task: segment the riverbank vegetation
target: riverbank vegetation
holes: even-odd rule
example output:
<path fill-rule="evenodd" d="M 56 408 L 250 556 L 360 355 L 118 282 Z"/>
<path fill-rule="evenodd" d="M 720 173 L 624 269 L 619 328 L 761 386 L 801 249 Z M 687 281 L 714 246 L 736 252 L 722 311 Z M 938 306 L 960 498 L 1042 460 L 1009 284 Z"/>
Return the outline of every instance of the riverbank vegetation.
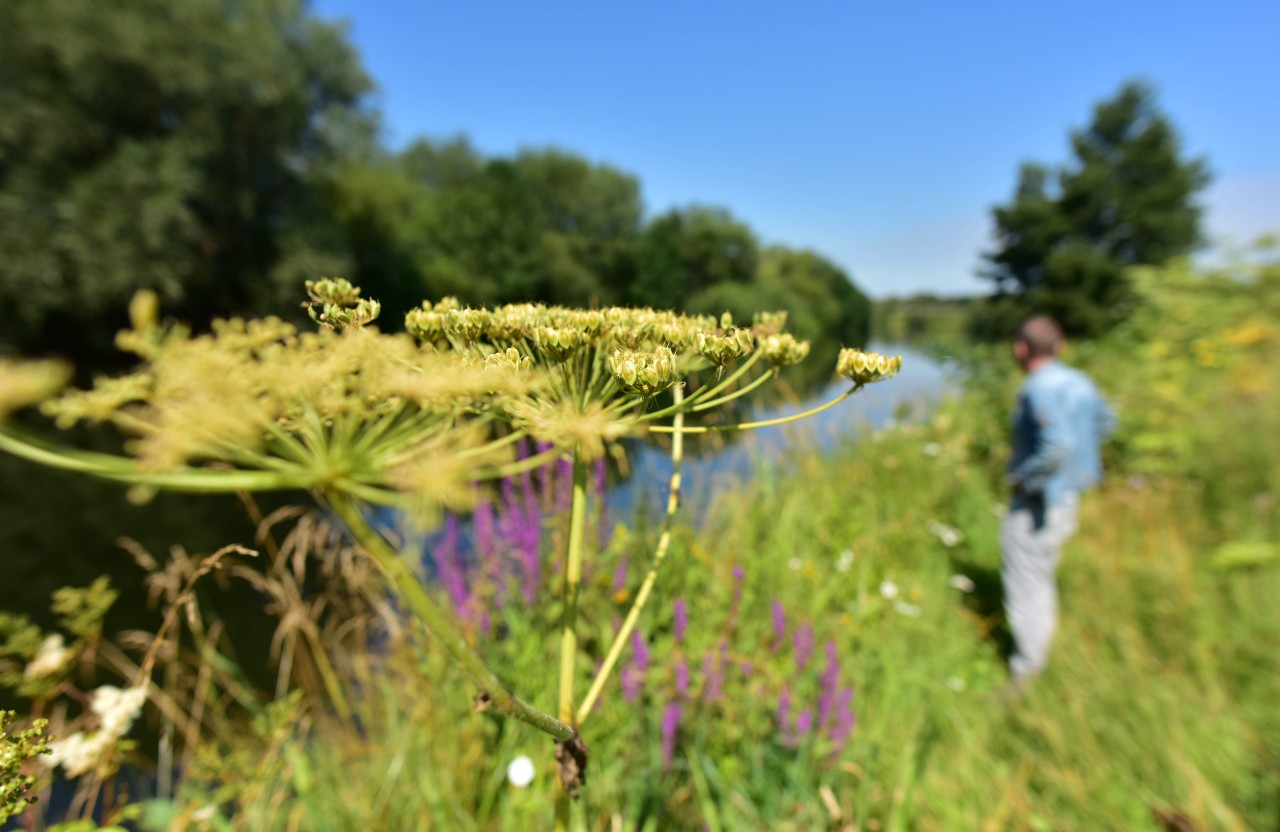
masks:
<path fill-rule="evenodd" d="M 1023 699 L 1001 706 L 990 696 L 1004 681 L 996 535 L 1007 403 L 1016 379 L 1002 353 L 973 359 L 964 395 L 917 419 L 867 433 L 831 455 L 803 451 L 722 494 L 699 529 L 675 527 L 665 575 L 592 711 L 591 762 L 579 804 L 588 829 L 894 829 L 1265 828 L 1280 812 L 1280 724 L 1274 712 L 1280 668 L 1270 646 L 1280 634 L 1268 601 L 1280 588 L 1277 495 L 1280 454 L 1280 269 L 1265 254 L 1211 275 L 1183 263 L 1132 275 L 1144 301 L 1131 319 L 1102 341 L 1074 346 L 1067 359 L 1091 371 L 1119 409 L 1122 427 L 1108 453 L 1109 480 L 1085 501 L 1079 535 L 1067 548 L 1061 572 L 1063 618 L 1050 669 Z M 390 608 L 363 561 L 324 516 L 283 511 L 252 545 L 269 566 L 249 571 L 232 551 L 157 565 L 154 585 L 183 634 L 167 634 L 142 719 L 160 739 L 121 745 L 119 759 L 159 774 L 125 793 L 119 777 L 98 782 L 146 828 L 281 829 L 433 828 L 520 829 L 548 826 L 558 766 L 537 731 L 477 710 L 465 695 L 466 677 L 445 651 Z M 558 559 L 543 559 L 534 574 L 520 541 L 563 542 L 568 520 L 554 505 L 563 474 L 553 468 L 499 488 L 490 514 L 474 516 L 474 550 L 463 557 L 449 529 L 431 547 L 438 581 L 431 588 L 481 654 L 508 671 L 532 702 L 554 702 L 554 683 L 541 669 L 556 661 Z M 587 653 L 609 642 L 639 586 L 658 528 L 602 514 L 591 499 L 580 621 Z M 218 565 L 235 580 L 254 582 L 278 616 L 279 681 L 273 692 L 253 690 L 223 647 L 223 621 L 201 614 L 194 591 Z M 120 671 L 145 663 L 139 635 L 112 642 L 100 636 L 84 603 L 63 599 L 66 641 Z"/>

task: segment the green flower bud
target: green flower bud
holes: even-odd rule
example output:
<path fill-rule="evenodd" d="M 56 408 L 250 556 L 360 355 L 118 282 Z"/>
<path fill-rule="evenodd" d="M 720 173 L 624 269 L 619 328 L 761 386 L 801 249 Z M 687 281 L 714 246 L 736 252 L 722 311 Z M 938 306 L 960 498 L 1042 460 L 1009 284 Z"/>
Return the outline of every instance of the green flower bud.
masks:
<path fill-rule="evenodd" d="M 750 353 L 754 347 L 753 338 L 749 330 L 730 327 L 721 334 L 710 334 L 699 332 L 696 338 L 696 348 L 698 352 L 713 363 L 722 367 L 739 358 Z"/>
<path fill-rule="evenodd" d="M 580 330 L 571 326 L 541 326 L 534 330 L 533 336 L 534 344 L 536 348 L 556 361 L 564 361 L 582 348 L 585 342 L 584 333 Z"/>
<path fill-rule="evenodd" d="M 764 357 L 769 363 L 775 366 L 786 366 L 798 363 L 808 356 L 810 346 L 809 342 L 799 342 L 791 335 L 786 333 L 767 335 L 761 342 Z"/>
<path fill-rule="evenodd" d="M 615 379 L 624 390 L 642 395 L 648 398 L 667 388 L 676 381 L 677 375 L 676 359 L 672 350 L 665 346 L 660 346 L 651 351 L 615 350 L 608 358 L 609 368 Z"/>
<path fill-rule="evenodd" d="M 488 330 L 492 314 L 486 309 L 456 309 L 447 311 L 444 316 L 444 331 L 446 336 L 457 339 L 467 344 L 473 343 L 483 337 Z"/>
<path fill-rule="evenodd" d="M 837 364 L 838 373 L 860 385 L 872 383 L 889 378 L 898 373 L 902 364 L 901 355 L 890 357 L 853 348 L 844 348 L 839 354 Z"/>

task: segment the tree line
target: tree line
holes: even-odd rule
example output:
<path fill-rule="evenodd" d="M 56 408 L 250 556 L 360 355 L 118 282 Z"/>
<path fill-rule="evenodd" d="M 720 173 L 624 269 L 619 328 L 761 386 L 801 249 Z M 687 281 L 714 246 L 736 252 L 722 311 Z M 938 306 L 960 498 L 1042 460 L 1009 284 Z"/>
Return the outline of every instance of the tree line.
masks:
<path fill-rule="evenodd" d="M 636 176 L 559 149 L 527 149 L 508 156 L 482 154 L 464 138 L 416 140 L 397 152 L 379 142 L 379 117 L 368 101 L 373 86 L 342 26 L 316 18 L 300 0 L 123 0 L 119 2 L 12 0 L 0 7 L 6 47 L 0 54 L 0 247 L 0 301 L 9 324 L 0 330 L 0 351 L 59 353 L 91 366 L 107 360 L 128 300 L 141 287 L 157 291 L 167 312 L 189 320 L 296 308 L 303 279 L 332 275 L 346 276 L 383 301 L 387 323 L 424 299 L 453 295 L 465 303 L 488 304 L 534 300 L 577 305 L 636 304 L 715 313 L 731 310 L 740 321 L 757 309 L 786 309 L 798 336 L 839 346 L 866 342 L 870 303 L 839 267 L 816 253 L 762 245 L 754 232 L 724 209 L 692 205 L 647 218 Z"/>

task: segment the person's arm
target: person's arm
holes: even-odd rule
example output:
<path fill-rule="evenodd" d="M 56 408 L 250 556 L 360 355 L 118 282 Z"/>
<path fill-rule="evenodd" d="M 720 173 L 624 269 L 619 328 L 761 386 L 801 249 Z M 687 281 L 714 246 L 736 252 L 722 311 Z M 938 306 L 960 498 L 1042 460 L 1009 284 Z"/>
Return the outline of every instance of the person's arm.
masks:
<path fill-rule="evenodd" d="M 1048 479 L 1068 461 L 1074 446 L 1070 428 L 1064 409 L 1055 401 L 1051 391 L 1031 390 L 1025 394 L 1028 414 L 1037 427 L 1031 453 L 1010 471 L 1009 478 L 1010 485 L 1016 490 L 1032 494 L 1042 492 Z"/>

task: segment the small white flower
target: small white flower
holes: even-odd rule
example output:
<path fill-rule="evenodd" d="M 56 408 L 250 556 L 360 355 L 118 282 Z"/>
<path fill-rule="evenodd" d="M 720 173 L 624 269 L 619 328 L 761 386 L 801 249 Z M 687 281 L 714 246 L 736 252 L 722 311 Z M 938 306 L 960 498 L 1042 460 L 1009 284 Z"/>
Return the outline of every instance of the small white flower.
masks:
<path fill-rule="evenodd" d="M 946 687 L 957 693 L 965 691 L 966 687 L 966 683 L 962 678 L 955 676 L 950 676 L 945 682 Z"/>
<path fill-rule="evenodd" d="M 802 568 L 804 564 L 803 560 L 797 557 L 792 557 L 788 562 L 789 568 L 793 571 L 798 571 Z"/>
<path fill-rule="evenodd" d="M 879 591 L 881 596 L 887 600 L 891 600 L 898 597 L 899 590 L 896 584 L 890 580 L 885 580 L 880 584 Z"/>
<path fill-rule="evenodd" d="M 997 503 L 992 505 L 991 511 L 992 515 L 997 518 L 1003 518 L 1008 511 L 1008 507 L 1002 503 Z"/>
<path fill-rule="evenodd" d="M 951 548 L 959 544 L 963 539 L 963 533 L 958 529 L 949 525 L 935 521 L 930 521 L 928 525 L 929 531 L 936 536 L 945 547 Z"/>
<path fill-rule="evenodd" d="M 115 740 L 101 732 L 97 732 L 87 735 L 81 732 L 76 732 L 66 737 L 49 743 L 50 754 L 42 757 L 42 761 L 51 769 L 59 765 L 63 767 L 68 777 L 75 778 L 97 767 Z"/>
<path fill-rule="evenodd" d="M 895 602 L 894 608 L 899 614 L 908 617 L 919 617 L 921 614 L 921 607 L 911 604 L 903 600 L 899 600 Z"/>
<path fill-rule="evenodd" d="M 972 593 L 975 588 L 975 584 L 969 577 L 962 574 L 954 574 L 948 578 L 948 583 L 951 587 L 966 593 Z"/>
<path fill-rule="evenodd" d="M 846 549 L 839 554 L 836 564 L 836 569 L 840 572 L 847 572 L 851 567 L 855 559 L 855 553 L 850 549 Z"/>
<path fill-rule="evenodd" d="M 525 788 L 532 782 L 536 774 L 536 769 L 532 760 L 527 756 L 521 755 L 512 760 L 507 769 L 507 779 L 514 786 L 518 788 Z"/>
<path fill-rule="evenodd" d="M 65 647 L 62 635 L 54 634 L 45 638 L 40 645 L 34 658 L 27 665 L 24 671 L 24 680 L 28 681 L 52 675 L 60 671 L 73 657 L 73 651 Z"/>
<path fill-rule="evenodd" d="M 941 451 L 941 446 L 935 442 L 929 442 L 923 446 L 922 451 L 925 456 L 932 457 L 938 457 Z"/>

